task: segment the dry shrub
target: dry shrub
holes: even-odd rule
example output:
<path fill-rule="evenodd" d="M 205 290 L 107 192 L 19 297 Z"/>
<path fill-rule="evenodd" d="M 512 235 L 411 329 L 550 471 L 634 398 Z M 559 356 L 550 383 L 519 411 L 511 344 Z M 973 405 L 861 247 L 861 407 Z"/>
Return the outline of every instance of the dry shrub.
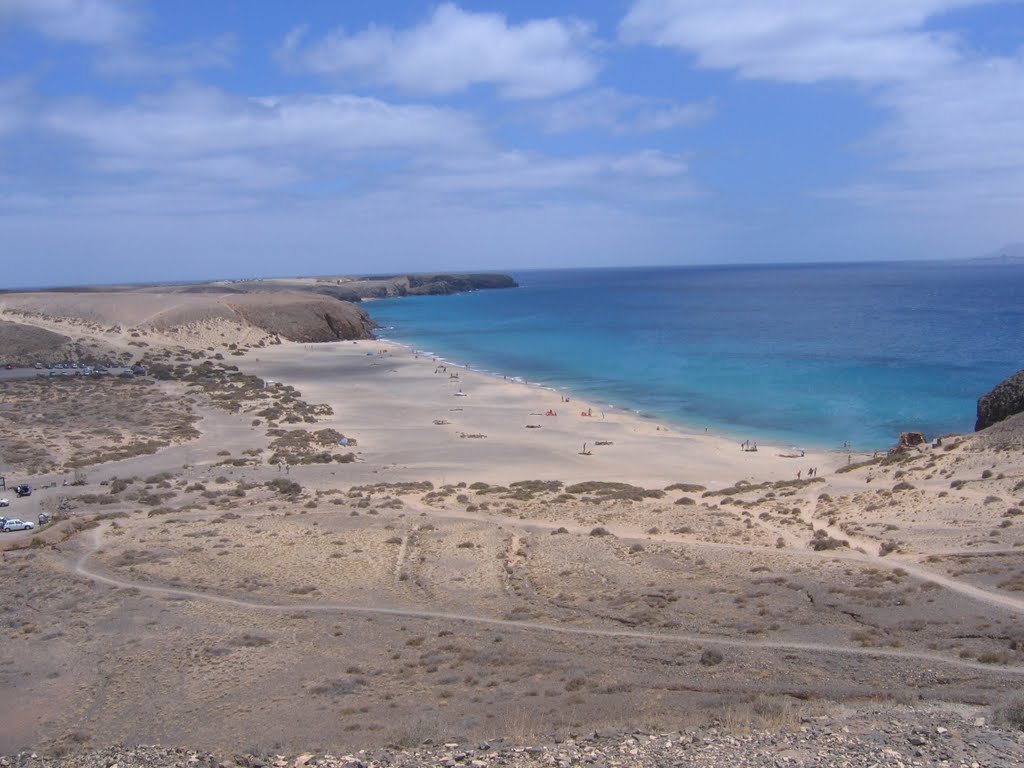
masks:
<path fill-rule="evenodd" d="M 995 713 L 995 719 L 1001 723 L 1019 730 L 1024 730 L 1024 695 L 1016 695 L 1011 698 L 996 708 Z"/>
<path fill-rule="evenodd" d="M 709 648 L 703 651 L 700 657 L 700 664 L 707 667 L 716 666 L 724 661 L 724 657 L 720 650 Z"/>

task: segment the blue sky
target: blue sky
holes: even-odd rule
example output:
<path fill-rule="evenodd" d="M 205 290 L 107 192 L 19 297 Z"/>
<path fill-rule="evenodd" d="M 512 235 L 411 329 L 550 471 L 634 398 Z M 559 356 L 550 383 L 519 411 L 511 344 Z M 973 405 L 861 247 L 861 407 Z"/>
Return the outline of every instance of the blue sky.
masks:
<path fill-rule="evenodd" d="M 1024 239 L 1024 3 L 969 0 L 659 0 L 434 3 L 237 0 L 0 0 L 0 250 L 7 286 L 413 270 L 971 257 Z"/>

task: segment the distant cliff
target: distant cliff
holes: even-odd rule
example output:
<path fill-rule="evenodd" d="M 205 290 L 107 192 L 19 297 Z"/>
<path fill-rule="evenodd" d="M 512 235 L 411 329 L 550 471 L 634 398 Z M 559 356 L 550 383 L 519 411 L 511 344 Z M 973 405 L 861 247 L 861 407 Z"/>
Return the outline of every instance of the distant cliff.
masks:
<path fill-rule="evenodd" d="M 1002 382 L 978 400 L 975 431 L 979 431 L 1018 413 L 1024 412 L 1024 369 L 1013 375 Z"/>
<path fill-rule="evenodd" d="M 386 298 L 413 295 L 446 295 L 472 291 L 519 287 L 511 276 L 503 274 L 411 274 L 374 276 L 333 283 L 319 283 L 310 289 L 331 295 L 342 300 L 355 301 L 372 298 Z"/>
<path fill-rule="evenodd" d="M 79 350 L 69 336 L 46 329 L 55 325 L 70 332 L 113 340 L 149 338 L 194 345 L 206 337 L 206 345 L 236 343 L 244 346 L 272 336 L 304 343 L 373 338 L 374 323 L 364 309 L 354 304 L 305 290 L 222 293 L 150 289 L 140 290 L 23 293 L 6 295 L 0 309 L 13 320 L 0 322 L 0 349 L 7 349 L 12 362 L 26 363 L 89 359 L 88 350 Z"/>
<path fill-rule="evenodd" d="M 253 325 L 269 333 L 297 342 L 314 343 L 354 339 L 371 339 L 374 323 L 364 310 L 352 304 L 329 297 L 320 297 L 298 294 L 279 294 L 271 296 L 249 294 L 243 297 L 227 297 L 223 303 Z"/>
<path fill-rule="evenodd" d="M 56 323 L 62 329 L 99 334 L 110 340 L 126 335 L 133 340 L 151 332 L 176 343 L 195 344 L 203 332 L 211 335 L 206 344 L 255 344 L 272 336 L 304 343 L 373 338 L 374 321 L 357 303 L 364 299 L 424 295 L 444 295 L 478 290 L 519 287 L 511 275 L 430 273 L 365 277 L 311 277 L 210 281 L 204 283 L 96 286 L 33 292 L 1 292 L 0 313 L 10 317 L 0 324 L 0 363 L 13 362 L 21 364 L 114 357 L 105 347 L 103 355 L 80 348 L 67 336 L 46 328 Z"/>

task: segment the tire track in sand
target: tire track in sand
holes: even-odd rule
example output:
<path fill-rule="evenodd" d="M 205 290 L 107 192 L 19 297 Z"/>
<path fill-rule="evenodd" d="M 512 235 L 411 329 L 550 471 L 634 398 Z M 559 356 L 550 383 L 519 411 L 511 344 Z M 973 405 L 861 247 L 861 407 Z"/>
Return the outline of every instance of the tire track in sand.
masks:
<path fill-rule="evenodd" d="M 88 561 L 102 545 L 104 526 L 93 530 L 91 546 L 79 557 L 74 566 L 74 573 L 100 584 L 162 596 L 205 601 L 246 610 L 270 613 L 301 611 L 317 613 L 347 613 L 449 621 L 521 631 L 584 637 L 642 640 L 650 642 L 708 645 L 758 650 L 799 651 L 831 656 L 911 660 L 1000 676 L 1010 675 L 1024 679 L 1024 667 L 986 664 L 924 652 L 790 641 L 748 640 L 683 633 L 670 634 L 618 629 L 604 629 L 548 624 L 541 622 L 505 620 L 489 617 L 436 611 L 364 606 L 330 602 L 308 603 L 264 603 L 180 588 L 147 584 L 118 579 L 89 568 Z"/>

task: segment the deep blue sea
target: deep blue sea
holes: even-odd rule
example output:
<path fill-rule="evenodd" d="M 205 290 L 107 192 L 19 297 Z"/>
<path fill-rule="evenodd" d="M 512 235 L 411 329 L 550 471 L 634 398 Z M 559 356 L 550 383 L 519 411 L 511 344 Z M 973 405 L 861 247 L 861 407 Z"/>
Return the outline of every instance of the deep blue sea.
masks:
<path fill-rule="evenodd" d="M 520 287 L 439 297 L 412 297 L 374 301 L 365 306 L 383 328 L 379 335 L 475 368 L 548 385 L 598 403 L 625 408 L 699 429 L 705 427 L 737 437 L 834 449 L 848 442 L 859 450 L 891 447 L 902 430 L 921 430 L 929 436 L 973 429 L 977 398 L 1024 364 L 1024 264 L 909 263 L 597 269 L 516 272 Z"/>

